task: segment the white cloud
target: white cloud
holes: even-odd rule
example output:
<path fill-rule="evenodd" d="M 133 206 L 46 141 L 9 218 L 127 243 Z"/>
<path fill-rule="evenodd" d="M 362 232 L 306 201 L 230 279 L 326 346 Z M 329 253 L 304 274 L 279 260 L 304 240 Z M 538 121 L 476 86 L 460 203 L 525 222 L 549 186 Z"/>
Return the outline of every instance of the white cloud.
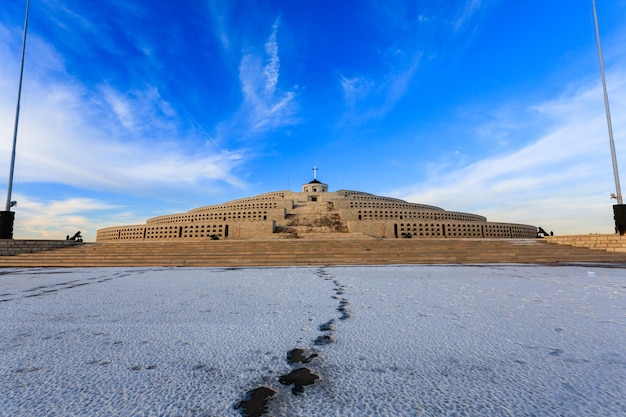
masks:
<path fill-rule="evenodd" d="M 446 160 L 432 165 L 424 183 L 429 186 L 416 185 L 410 189 L 397 190 L 393 194 L 410 201 L 431 203 L 449 210 L 465 211 L 485 215 L 492 221 L 508 221 L 538 225 L 561 234 L 584 233 L 608 233 L 613 232 L 612 203 L 608 195 L 615 190 L 614 186 L 602 92 L 596 83 L 554 100 L 537 104 L 530 109 L 537 113 L 536 117 L 547 118 L 551 126 L 540 135 L 527 128 L 528 134 L 536 135 L 527 146 L 481 159 L 461 167 L 450 169 L 453 165 Z M 626 115 L 626 85 L 624 72 L 613 73 L 610 83 L 612 90 L 613 125 L 616 132 L 620 131 L 618 150 L 618 158 L 622 166 L 626 167 Z M 517 120 L 503 120 L 503 125 L 520 126 Z M 533 112 L 525 112 L 523 117 L 527 117 Z"/>

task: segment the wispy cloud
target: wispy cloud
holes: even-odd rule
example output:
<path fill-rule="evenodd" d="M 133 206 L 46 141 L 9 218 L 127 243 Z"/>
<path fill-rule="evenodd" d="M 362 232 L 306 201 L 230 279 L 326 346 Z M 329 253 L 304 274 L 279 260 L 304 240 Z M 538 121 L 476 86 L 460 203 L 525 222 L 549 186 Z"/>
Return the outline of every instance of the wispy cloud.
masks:
<path fill-rule="evenodd" d="M 278 50 L 277 33 L 279 26 L 280 20 L 278 17 L 272 27 L 272 32 L 269 38 L 265 44 L 265 51 L 267 58 L 267 63 L 263 69 L 263 73 L 265 80 L 265 96 L 272 97 L 275 93 L 279 77 L 280 63 L 280 59 L 278 55 Z"/>
<path fill-rule="evenodd" d="M 550 125 L 541 133 L 526 131 L 535 135 L 528 145 L 485 157 L 460 167 L 445 161 L 433 164 L 423 185 L 416 185 L 412 189 L 397 190 L 394 194 L 414 202 L 428 202 L 452 210 L 474 212 L 485 215 L 493 221 L 515 221 L 543 226 L 561 233 L 612 232 L 611 202 L 608 195 L 614 190 L 601 88 L 594 82 L 555 100 L 539 103 L 531 107 L 524 117 L 534 112 L 536 118 L 548 119 Z M 614 127 L 621 130 L 626 129 L 625 109 L 626 85 L 623 71 L 612 73 L 611 82 L 615 108 Z M 618 155 L 623 166 L 626 156 L 626 143 L 618 147 Z M 514 119 L 502 122 L 509 126 L 516 126 L 520 123 Z"/>
<path fill-rule="evenodd" d="M 358 102 L 371 94 L 375 87 L 375 83 L 373 80 L 362 77 L 356 76 L 349 78 L 340 75 L 340 81 L 343 92 L 345 102 L 351 110 L 354 110 Z"/>
<path fill-rule="evenodd" d="M 229 33 L 227 16 L 229 15 L 230 10 L 234 5 L 235 3 L 211 0 L 206 3 L 208 8 L 209 16 L 211 23 L 211 27 L 215 36 L 225 50 L 229 50 L 232 44 L 231 37 Z"/>
<path fill-rule="evenodd" d="M 102 90 L 102 97 L 109 106 L 121 125 L 129 131 L 134 131 L 136 124 L 136 120 L 130 99 L 109 87 L 104 87 Z"/>
<path fill-rule="evenodd" d="M 459 15 L 455 17 L 452 22 L 452 26 L 455 31 L 458 31 L 465 27 L 479 11 L 485 1 L 481 0 L 466 0 L 464 6 L 461 10 Z"/>
<path fill-rule="evenodd" d="M 104 85 L 99 88 L 100 94 L 106 105 L 124 129 L 133 134 L 150 131 L 162 130 L 174 133 L 177 127 L 178 115 L 170 103 L 162 99 L 158 88 L 153 86 L 146 86 L 141 90 L 135 90 L 128 92 L 119 91 L 109 85 Z M 150 123 L 145 122 L 150 119 Z"/>
<path fill-rule="evenodd" d="M 298 106 L 295 89 L 283 91 L 279 88 L 280 68 L 279 48 L 277 36 L 280 25 L 280 18 L 277 18 L 272 26 L 272 31 L 264 46 L 265 57 L 261 57 L 252 53 L 244 53 L 239 68 L 239 78 L 244 101 L 240 110 L 234 119 L 223 125 L 222 129 L 238 131 L 247 137 L 259 135 L 271 130 L 299 123 L 297 115 Z M 241 129 L 240 125 L 244 126 L 242 133 Z"/>
<path fill-rule="evenodd" d="M 260 56 L 250 52 L 243 54 L 239 68 L 243 102 L 232 118 L 209 129 L 229 137 L 217 147 L 215 139 L 188 113 L 179 114 L 175 106 L 163 97 L 159 86 L 146 82 L 142 85 L 135 82 L 115 83 L 115 79 L 89 84 L 71 74 L 65 66 L 66 57 L 35 33 L 29 35 L 29 53 L 44 58 L 28 63 L 22 105 L 15 191 L 20 192 L 19 183 L 47 183 L 86 189 L 147 196 L 176 195 L 182 187 L 187 194 L 204 193 L 224 183 L 237 187 L 244 187 L 245 183 L 233 173 L 250 155 L 246 145 L 235 150 L 228 149 L 229 140 L 257 137 L 271 130 L 297 123 L 296 113 L 298 108 L 295 90 L 285 91 L 280 88 L 280 64 L 278 34 L 281 19 L 276 17 Z M 11 46 L 19 38 L 18 29 L 0 26 L 0 61 L 7 63 L 6 71 L 0 73 L 0 120 L 6 128 L 3 136 L 12 134 L 17 66 L 19 49 Z M 55 30 L 64 32 L 67 21 L 75 22 L 83 36 L 75 50 L 89 49 L 84 40 L 103 36 L 98 47 L 113 51 L 116 40 L 111 38 L 111 28 L 104 24 L 99 24 L 66 8 L 61 8 Z M 29 234 L 56 213 L 31 209 L 31 218 L 23 231 Z M 45 204 L 44 200 L 22 194 L 19 206 L 20 212 L 28 212 L 30 204 Z M 0 142 L 0 158 L 8 160 L 10 139 Z M 141 37 L 126 32 L 124 41 L 140 43 L 137 47 L 141 51 Z M 123 15 L 130 19 L 140 11 L 131 10 Z M 224 38 L 224 47 L 230 47 L 228 38 Z M 54 7 L 55 2 L 49 2 L 46 7 Z"/>
<path fill-rule="evenodd" d="M 473 29 L 480 13 L 486 8 L 485 0 L 462 0 L 443 4 L 433 5 L 402 1 L 392 2 L 370 2 L 374 13 L 377 17 L 371 24 L 373 29 L 377 29 L 388 44 L 379 47 L 378 62 L 371 66 L 376 72 L 353 74 L 343 71 L 338 78 L 348 110 L 343 120 L 359 124 L 370 120 L 383 118 L 393 110 L 399 101 L 416 87 L 415 79 L 419 71 L 428 61 L 441 54 L 443 49 L 449 54 L 454 50 L 467 44 L 468 40 L 459 41 L 461 35 Z"/>
<path fill-rule="evenodd" d="M 161 193 L 164 188 L 185 185 L 191 188 L 220 180 L 239 187 L 243 183 L 231 173 L 246 156 L 243 150 L 216 149 L 213 145 L 202 147 L 195 146 L 189 147 L 188 143 L 204 143 L 204 134 L 190 123 L 183 122 L 187 117 L 179 117 L 172 105 L 161 97 L 158 88 L 150 85 L 130 91 L 120 90 L 111 85 L 102 85 L 91 88 L 56 67 L 52 75 L 41 65 L 27 65 L 28 76 L 25 80 L 20 125 L 17 181 L 57 183 L 92 189 L 126 192 Z M 3 127 L 2 136 L 9 137 L 12 132 L 15 104 L 14 79 L 0 81 L 0 118 Z M 4 44 L 0 44 L 0 60 L 17 75 L 17 56 Z M 32 34 L 30 41 L 54 57 L 54 48 Z M 2 140 L 0 144 L 3 160 L 8 160 L 10 140 Z"/>
<path fill-rule="evenodd" d="M 339 74 L 339 80 L 343 93 L 344 101 L 350 112 L 345 115 L 345 119 L 353 123 L 361 123 L 373 119 L 380 119 L 389 113 L 400 99 L 406 94 L 410 87 L 411 81 L 418 69 L 421 56 L 418 52 L 408 64 L 402 63 L 399 67 L 394 66 L 389 72 L 380 77 L 363 75 L 347 76 Z"/>
<path fill-rule="evenodd" d="M 272 31 L 265 45 L 265 65 L 262 58 L 253 54 L 244 54 L 239 67 L 239 77 L 244 98 L 244 106 L 242 110 L 249 123 L 250 133 L 262 133 L 263 131 L 297 123 L 296 112 L 298 108 L 295 91 L 289 91 L 281 92 L 277 87 L 280 74 L 280 59 L 278 55 L 278 45 L 277 34 L 281 23 L 278 17 L 272 26 Z"/>

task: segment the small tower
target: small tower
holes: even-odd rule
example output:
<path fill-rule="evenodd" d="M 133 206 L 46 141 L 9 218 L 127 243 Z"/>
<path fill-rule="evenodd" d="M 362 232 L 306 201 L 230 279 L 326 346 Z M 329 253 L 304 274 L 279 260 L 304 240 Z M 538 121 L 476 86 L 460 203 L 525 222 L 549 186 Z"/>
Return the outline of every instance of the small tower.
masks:
<path fill-rule="evenodd" d="M 318 169 L 315 165 L 313 168 L 314 174 L 314 179 L 308 183 L 302 185 L 302 192 L 309 193 L 319 193 L 328 192 L 328 185 L 323 183 L 318 180 L 316 174 Z M 314 198 L 312 201 L 316 201 Z"/>

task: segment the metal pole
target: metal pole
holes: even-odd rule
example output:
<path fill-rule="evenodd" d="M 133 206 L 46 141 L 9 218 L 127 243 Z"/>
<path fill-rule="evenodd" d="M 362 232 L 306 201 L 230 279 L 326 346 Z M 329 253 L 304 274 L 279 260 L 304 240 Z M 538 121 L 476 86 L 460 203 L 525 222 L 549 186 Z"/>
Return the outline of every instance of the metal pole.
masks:
<path fill-rule="evenodd" d="M 604 101 L 607 121 L 610 143 L 611 152 L 616 190 L 616 196 L 618 205 L 623 205 L 622 198 L 617 161 L 611 120 L 609 102 L 605 78 L 605 73 L 604 69 L 602 52 L 600 40 L 600 35 L 595 0 L 592 0 L 594 19 L 598 50 L 604 96 Z"/>
<path fill-rule="evenodd" d="M 6 205 L 6 211 L 10 211 L 11 205 L 12 207 L 11 201 L 15 163 L 15 159 L 17 139 L 20 108 L 24 63 L 28 23 L 28 21 L 30 0 L 27 0 L 26 5 L 26 11 L 24 27 L 23 40 L 21 58 L 21 62 L 19 80 L 18 93 L 16 111 L 11 159 Z"/>

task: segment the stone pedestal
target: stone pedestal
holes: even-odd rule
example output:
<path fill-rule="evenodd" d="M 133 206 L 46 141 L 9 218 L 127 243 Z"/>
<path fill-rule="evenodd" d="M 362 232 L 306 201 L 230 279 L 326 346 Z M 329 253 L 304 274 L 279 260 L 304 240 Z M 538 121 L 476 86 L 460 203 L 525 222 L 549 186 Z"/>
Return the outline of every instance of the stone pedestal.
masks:
<path fill-rule="evenodd" d="M 614 216 L 616 231 L 618 233 L 621 235 L 626 235 L 626 205 L 621 204 L 619 205 L 613 205 Z"/>
<path fill-rule="evenodd" d="M 9 211 L 0 211 L 0 239 L 13 239 L 13 228 L 14 222 L 15 212 Z"/>

